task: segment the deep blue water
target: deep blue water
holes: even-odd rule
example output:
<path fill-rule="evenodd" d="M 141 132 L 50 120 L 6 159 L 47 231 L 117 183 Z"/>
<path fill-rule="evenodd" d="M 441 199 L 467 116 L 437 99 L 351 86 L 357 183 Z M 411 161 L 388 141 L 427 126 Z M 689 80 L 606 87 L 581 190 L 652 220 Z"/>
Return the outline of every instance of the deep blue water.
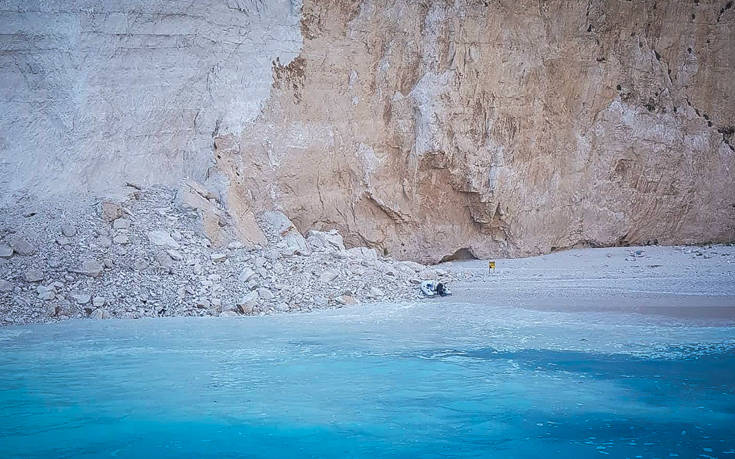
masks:
<path fill-rule="evenodd" d="M 731 347 L 699 347 L 694 344 L 650 357 L 586 350 L 474 346 L 461 339 L 432 340 L 428 334 L 413 338 L 405 327 L 377 322 L 341 325 L 340 320 L 299 324 L 299 318 L 252 320 L 192 319 L 144 321 L 69 322 L 64 324 L 10 328 L 0 331 L 0 457 L 240 457 L 454 457 L 735 457 L 735 354 Z M 483 336 L 474 336 L 474 344 L 483 343 Z"/>

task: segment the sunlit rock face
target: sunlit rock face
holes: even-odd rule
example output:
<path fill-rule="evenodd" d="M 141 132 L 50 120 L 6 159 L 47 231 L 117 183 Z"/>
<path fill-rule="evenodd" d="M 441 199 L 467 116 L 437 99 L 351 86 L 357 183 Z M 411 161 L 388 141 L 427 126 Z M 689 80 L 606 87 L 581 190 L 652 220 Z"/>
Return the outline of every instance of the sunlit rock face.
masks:
<path fill-rule="evenodd" d="M 236 222 L 239 215 L 276 208 L 288 215 L 301 230 L 338 228 L 348 246 L 368 244 L 398 258 L 433 261 L 452 256 L 527 255 L 580 245 L 729 241 L 735 239 L 735 103 L 732 76 L 735 64 L 735 10 L 727 1 L 602 1 L 356 0 L 149 2 L 97 2 L 4 2 L 1 15 L 3 58 L 0 134 L 2 186 L 10 191 L 78 188 L 98 192 L 132 181 L 172 183 L 187 176 L 216 183 Z"/>

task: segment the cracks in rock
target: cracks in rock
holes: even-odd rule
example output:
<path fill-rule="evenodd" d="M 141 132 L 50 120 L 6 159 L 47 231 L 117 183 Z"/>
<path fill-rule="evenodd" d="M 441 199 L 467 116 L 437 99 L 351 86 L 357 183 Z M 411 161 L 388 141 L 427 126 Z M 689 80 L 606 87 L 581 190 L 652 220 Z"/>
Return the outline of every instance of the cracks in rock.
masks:
<path fill-rule="evenodd" d="M 735 127 L 731 126 L 721 127 L 716 130 L 722 135 L 722 139 L 724 143 L 728 146 L 731 151 L 735 152 L 735 146 L 731 144 L 733 133 L 735 133 Z"/>
<path fill-rule="evenodd" d="M 723 14 L 733 6 L 733 1 L 728 1 L 719 11 L 716 22 L 719 23 Z"/>
<path fill-rule="evenodd" d="M 302 93 L 305 82 L 306 59 L 302 56 L 298 56 L 292 60 L 289 64 L 285 65 L 281 64 L 279 57 L 272 61 L 273 79 L 272 87 L 280 90 L 284 86 L 293 90 L 295 102 L 298 105 L 302 100 Z"/>
<path fill-rule="evenodd" d="M 722 137 L 722 141 L 731 151 L 735 152 L 735 147 L 732 143 L 732 138 L 735 131 L 735 127 L 731 126 L 719 126 L 715 127 L 713 122 L 707 113 L 701 113 L 699 109 L 693 106 L 690 101 L 688 95 L 685 95 L 685 99 L 688 106 L 694 109 L 696 115 L 704 120 L 709 128 L 715 128 Z"/>

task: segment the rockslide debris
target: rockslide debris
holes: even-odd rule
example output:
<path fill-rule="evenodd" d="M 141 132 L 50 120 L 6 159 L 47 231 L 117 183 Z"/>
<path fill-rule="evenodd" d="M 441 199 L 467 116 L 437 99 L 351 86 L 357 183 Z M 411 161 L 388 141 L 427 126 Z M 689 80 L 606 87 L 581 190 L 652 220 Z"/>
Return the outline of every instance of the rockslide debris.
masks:
<path fill-rule="evenodd" d="M 0 227 L 0 324 L 41 322 L 87 317 L 95 319 L 173 316 L 238 316 L 339 307 L 372 301 L 403 301 L 418 298 L 417 284 L 425 277 L 448 280 L 450 274 L 411 262 L 401 262 L 379 256 L 374 249 L 363 247 L 345 248 L 342 238 L 336 231 L 309 231 L 305 238 L 284 213 L 274 210 L 257 215 L 257 235 L 238 240 L 234 238 L 231 220 L 202 185 L 187 182 L 185 189 L 203 199 L 198 205 L 191 205 L 192 196 L 182 201 L 182 192 L 163 187 L 135 190 L 121 202 L 64 202 L 64 216 L 58 215 L 59 204 L 21 203 L 3 209 L 3 223 Z M 216 226 L 211 226 L 212 214 L 216 216 Z"/>

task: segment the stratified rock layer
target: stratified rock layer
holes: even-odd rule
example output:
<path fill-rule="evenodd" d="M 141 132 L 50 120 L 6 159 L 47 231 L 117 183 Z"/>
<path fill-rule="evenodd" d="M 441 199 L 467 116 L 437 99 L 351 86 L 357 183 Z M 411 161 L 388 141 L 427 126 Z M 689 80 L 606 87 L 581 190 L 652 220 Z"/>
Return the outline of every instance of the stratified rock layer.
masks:
<path fill-rule="evenodd" d="M 735 65 L 735 9 L 728 1 L 629 1 L 333 0 L 276 1 L 238 0 L 179 3 L 142 2 L 120 5 L 79 0 L 58 21 L 69 21 L 79 33 L 39 51 L 53 30 L 67 30 L 44 16 L 47 28 L 30 34 L 31 41 L 2 37 L 4 47 L 17 46 L 8 55 L 2 82 L 16 82 L 3 98 L 2 149 L 15 155 L 0 168 L 5 183 L 18 175 L 30 177 L 21 184 L 40 189 L 63 170 L 92 190 L 127 180 L 173 182 L 187 175 L 219 184 L 221 198 L 236 222 L 252 227 L 254 213 L 279 207 L 302 231 L 339 228 L 347 246 L 371 245 L 394 257 L 434 262 L 448 256 L 528 255 L 570 246 L 639 243 L 686 243 L 735 240 L 735 106 L 732 76 Z M 18 2 L 13 12 L 3 12 L 3 27 L 7 33 L 10 20 L 33 22 L 31 2 Z M 38 142 L 40 133 L 63 133 L 58 142 Z M 61 101 L 50 82 L 72 88 Z M 69 84 L 82 73 L 86 84 Z M 26 165 L 45 164 L 30 174 Z M 61 51 L 72 50 L 72 61 Z"/>

